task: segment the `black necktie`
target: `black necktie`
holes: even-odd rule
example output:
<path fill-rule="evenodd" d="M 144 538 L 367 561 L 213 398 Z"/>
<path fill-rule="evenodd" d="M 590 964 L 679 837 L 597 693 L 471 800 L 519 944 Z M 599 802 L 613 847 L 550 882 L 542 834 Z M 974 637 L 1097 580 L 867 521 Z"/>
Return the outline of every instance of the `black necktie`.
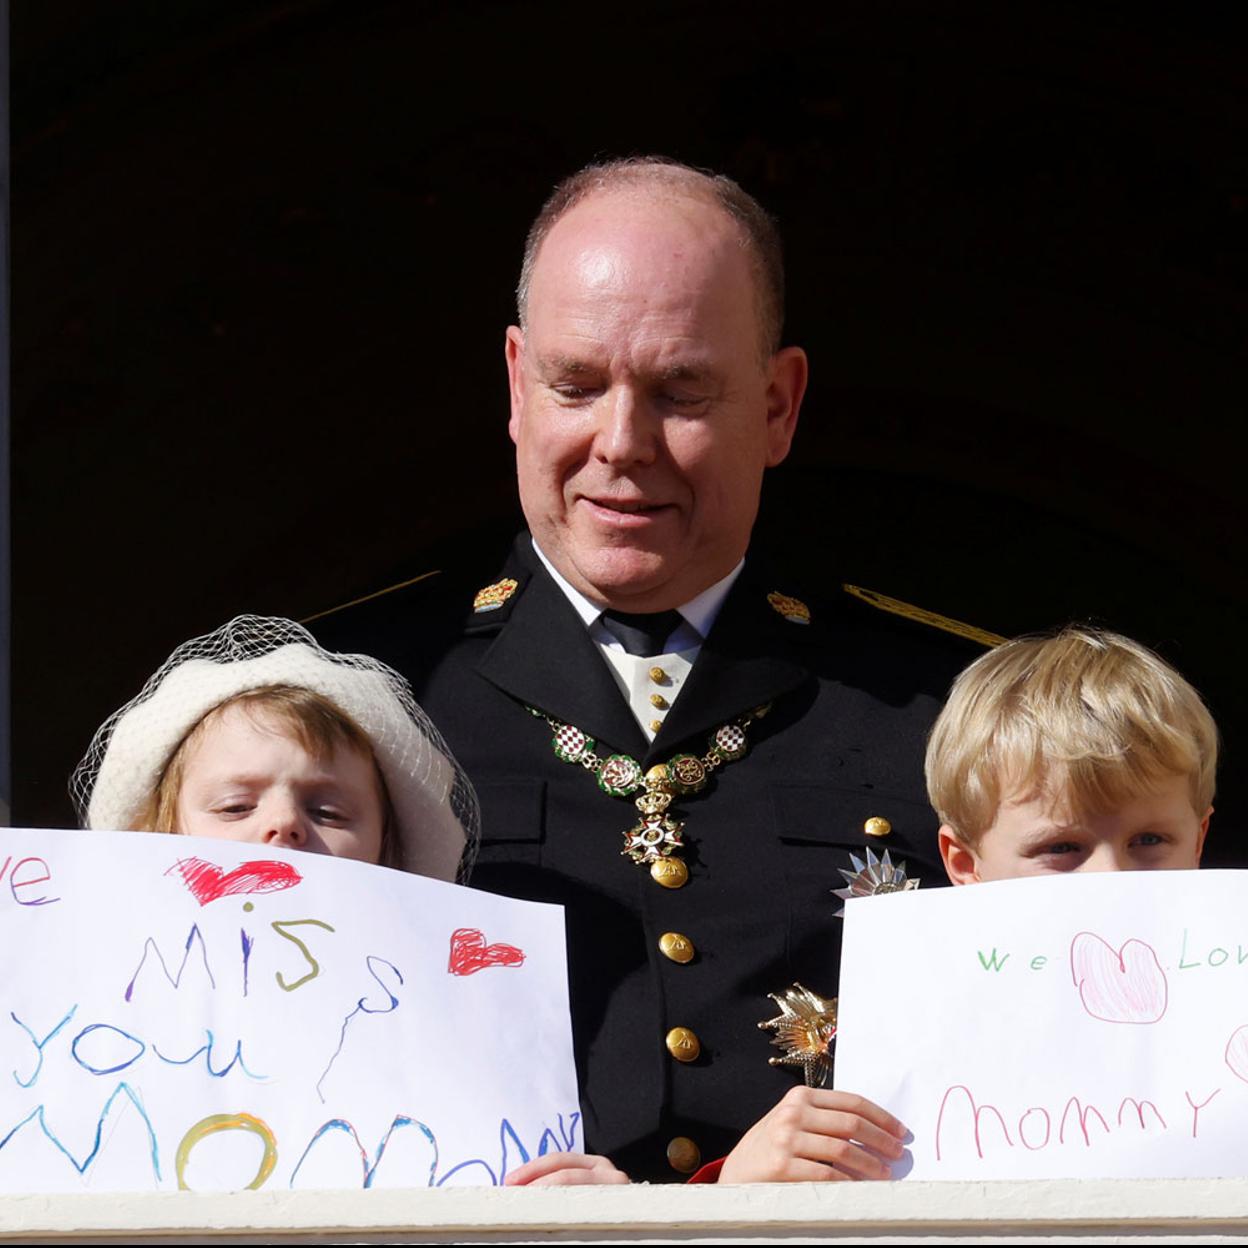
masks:
<path fill-rule="evenodd" d="M 621 643 L 627 653 L 637 656 L 648 657 L 665 653 L 667 640 L 683 620 L 677 610 L 652 613 L 626 613 L 606 609 L 600 618 L 605 629 Z"/>

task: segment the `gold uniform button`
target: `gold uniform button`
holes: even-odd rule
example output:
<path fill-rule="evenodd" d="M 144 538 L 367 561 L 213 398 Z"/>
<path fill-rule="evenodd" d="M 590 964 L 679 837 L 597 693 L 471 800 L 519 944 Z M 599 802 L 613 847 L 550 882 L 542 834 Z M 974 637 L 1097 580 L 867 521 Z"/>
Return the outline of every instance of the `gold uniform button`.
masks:
<path fill-rule="evenodd" d="M 688 881 L 689 875 L 687 866 L 681 859 L 669 857 L 657 859 L 651 866 L 650 871 L 652 878 L 663 887 L 670 889 L 679 889 Z"/>
<path fill-rule="evenodd" d="M 691 941 L 682 934 L 674 932 L 667 932 L 662 935 L 659 941 L 659 947 L 661 951 L 668 959 L 681 964 L 686 964 L 692 960 L 696 951 Z"/>
<path fill-rule="evenodd" d="M 649 699 L 651 704 L 658 709 L 667 709 L 669 705 L 668 701 L 660 693 L 652 693 Z"/>
<path fill-rule="evenodd" d="M 652 681 L 657 684 L 667 684 L 667 675 L 663 668 L 656 666 L 652 666 L 649 670 L 649 675 Z"/>
<path fill-rule="evenodd" d="M 878 838 L 888 836 L 892 830 L 892 826 L 889 820 L 883 817 L 873 816 L 865 822 L 863 830 L 866 835 Z"/>
<path fill-rule="evenodd" d="M 695 1061 L 699 1057 L 701 1050 L 700 1041 L 692 1030 L 682 1027 L 676 1027 L 669 1031 L 665 1039 L 665 1044 L 670 1055 L 678 1061 L 686 1063 Z"/>
<path fill-rule="evenodd" d="M 676 1171 L 683 1174 L 692 1174 L 701 1166 L 701 1152 L 696 1143 L 687 1137 L 675 1137 L 669 1142 L 666 1152 L 668 1163 Z"/>
<path fill-rule="evenodd" d="M 651 731 L 657 734 L 663 726 L 663 721 L 659 719 L 652 720 L 650 725 Z"/>

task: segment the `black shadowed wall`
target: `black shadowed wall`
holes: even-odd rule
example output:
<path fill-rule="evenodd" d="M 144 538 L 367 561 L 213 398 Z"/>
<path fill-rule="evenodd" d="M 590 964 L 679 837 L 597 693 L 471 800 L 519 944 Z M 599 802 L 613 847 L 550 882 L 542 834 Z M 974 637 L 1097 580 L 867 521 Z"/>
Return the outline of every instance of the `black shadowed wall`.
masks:
<path fill-rule="evenodd" d="M 472 561 L 486 583 L 516 521 L 501 348 L 525 228 L 553 181 L 596 155 L 657 150 L 734 174 L 780 217 L 790 264 L 789 337 L 809 348 L 814 375 L 794 456 L 769 484 L 763 522 L 768 541 L 791 553 L 793 589 L 815 577 L 852 581 L 1006 634 L 1089 617 L 1153 643 L 1197 680 L 1228 739 L 1213 860 L 1248 863 L 1236 777 L 1248 737 L 1243 647 L 1248 606 L 1238 426 L 1244 421 L 1248 272 L 1248 63 L 1229 8 L 1099 4 L 841 3 L 823 6 L 639 2 L 622 9 L 568 4 L 348 2 L 19 3 L 12 5 L 14 820 L 66 823 L 65 779 L 95 727 L 178 642 L 243 610 L 303 616 L 446 561 Z"/>

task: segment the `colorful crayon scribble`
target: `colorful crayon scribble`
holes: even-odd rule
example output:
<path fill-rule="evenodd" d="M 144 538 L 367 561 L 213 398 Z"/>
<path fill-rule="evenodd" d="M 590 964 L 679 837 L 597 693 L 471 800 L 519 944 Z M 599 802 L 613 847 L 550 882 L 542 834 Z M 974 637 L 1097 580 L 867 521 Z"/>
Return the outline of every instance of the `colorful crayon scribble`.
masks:
<path fill-rule="evenodd" d="M 34 1085 L 43 1067 L 45 1046 L 66 1026 L 76 1013 L 78 1007 L 76 1003 L 47 1035 L 41 1041 L 36 1038 L 35 1034 L 14 1012 L 10 1012 L 11 1020 L 27 1034 L 36 1048 L 39 1056 L 34 1071 L 28 1080 L 22 1080 L 15 1070 L 11 1073 L 18 1086 L 26 1090 Z"/>
<path fill-rule="evenodd" d="M 300 926 L 316 926 L 332 933 L 336 930 L 329 924 L 315 919 L 297 920 L 275 921 L 270 925 L 278 935 L 296 945 L 303 955 L 311 969 L 298 979 L 288 984 L 280 971 L 275 973 L 276 982 L 285 992 L 291 992 L 320 975 L 320 966 L 304 942 L 285 929 Z"/>
<path fill-rule="evenodd" d="M 370 1006 L 364 997 L 359 999 L 354 1009 L 344 1018 L 341 1028 L 338 1046 L 322 1074 L 318 1080 L 316 1086 L 318 1096 L 323 1103 L 325 1098 L 321 1088 L 341 1052 L 345 1042 L 348 1025 L 359 1014 L 387 1014 L 392 1012 L 399 1006 L 399 1000 L 380 978 L 376 964 L 388 967 L 398 979 L 399 986 L 405 983 L 402 974 L 393 964 L 382 958 L 370 955 L 366 959 L 367 968 L 370 975 L 385 994 L 388 1002 L 385 1006 Z"/>
<path fill-rule="evenodd" d="M 209 965 L 207 948 L 197 924 L 193 924 L 188 934 L 181 963 L 176 976 L 171 975 L 161 952 L 154 939 L 149 936 L 144 943 L 144 950 L 139 964 L 125 989 L 124 1000 L 130 1003 L 136 982 L 146 963 L 149 951 L 155 953 L 166 979 L 176 989 L 180 988 L 182 979 L 193 943 L 198 942 L 204 968 L 210 982 L 215 990 L 216 982 Z"/>
<path fill-rule="evenodd" d="M 434 1187 L 439 1158 L 437 1141 L 432 1131 L 424 1124 L 406 1115 L 396 1115 L 381 1141 L 370 1164 L 365 1149 L 354 1126 L 344 1119 L 333 1119 L 323 1124 L 312 1137 L 291 1174 L 288 1185 L 293 1189 L 299 1172 L 312 1149 L 330 1131 L 341 1131 L 351 1138 L 359 1152 L 362 1169 L 363 1189 L 371 1188 L 376 1171 L 384 1156 L 386 1148 L 395 1130 L 414 1126 L 422 1133 L 433 1149 L 433 1157 L 426 1186 Z"/>
<path fill-rule="evenodd" d="M 44 1104 L 38 1105 L 0 1139 L 0 1153 L 29 1122 L 36 1121 L 43 1134 L 72 1165 L 80 1175 L 84 1175 L 97 1156 L 101 1146 L 104 1122 L 111 1115 L 115 1101 L 123 1094 L 140 1115 L 146 1129 L 153 1175 L 158 1183 L 161 1178 L 158 1140 L 141 1097 L 124 1081 L 117 1084 L 97 1118 L 92 1145 L 89 1151 L 80 1162 L 47 1123 Z"/>
<path fill-rule="evenodd" d="M 1232 1072 L 1242 1081 L 1248 1082 L 1248 1025 L 1236 1029 L 1231 1035 L 1224 1053 L 1224 1060 Z"/>
<path fill-rule="evenodd" d="M 271 893 L 291 888 L 302 882 L 302 877 L 292 865 L 283 861 L 267 860 L 245 862 L 227 873 L 218 865 L 199 858 L 178 859 L 164 874 L 179 874 L 186 886 L 202 907 L 224 896 Z"/>
<path fill-rule="evenodd" d="M 460 927 L 451 934 L 448 972 L 453 975 L 464 976 L 473 974 L 480 970 L 496 966 L 515 967 L 522 965 L 526 959 L 523 951 L 517 947 L 501 943 L 487 944 L 481 930 Z"/>
<path fill-rule="evenodd" d="M 212 1062 L 213 1049 L 216 1042 L 212 1030 L 205 1028 L 207 1041 L 186 1058 L 174 1058 L 164 1055 L 153 1042 L 151 1047 L 156 1057 L 161 1061 L 169 1065 L 185 1066 L 195 1061 L 200 1055 L 204 1055 L 206 1073 L 215 1078 L 224 1078 L 236 1065 L 248 1078 L 258 1081 L 265 1081 L 269 1076 L 255 1074 L 249 1070 L 243 1057 L 241 1039 L 236 1041 L 234 1055 L 226 1065 L 220 1069 L 214 1068 Z"/>
<path fill-rule="evenodd" d="M 262 1120 L 246 1113 L 211 1115 L 202 1119 L 187 1131 L 177 1149 L 175 1160 L 175 1171 L 179 1190 L 191 1190 L 185 1178 L 185 1171 L 193 1148 L 206 1137 L 221 1131 L 242 1130 L 256 1134 L 263 1143 L 263 1154 L 256 1174 L 245 1190 L 257 1190 L 268 1180 L 277 1164 L 277 1146 L 274 1134 Z"/>
<path fill-rule="evenodd" d="M 1093 1018 L 1112 1023 L 1151 1024 L 1160 1020 L 1166 1012 L 1168 997 L 1167 978 L 1152 947 L 1141 941 L 1130 938 L 1116 950 L 1099 935 L 1081 931 L 1072 941 L 1070 954 L 1072 977 L 1084 1009 Z"/>

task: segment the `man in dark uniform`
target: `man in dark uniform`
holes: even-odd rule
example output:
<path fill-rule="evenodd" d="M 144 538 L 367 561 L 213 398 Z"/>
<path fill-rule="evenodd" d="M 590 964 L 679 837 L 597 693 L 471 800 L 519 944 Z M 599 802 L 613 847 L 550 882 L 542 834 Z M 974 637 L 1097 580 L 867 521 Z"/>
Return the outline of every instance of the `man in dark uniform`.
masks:
<path fill-rule="evenodd" d="M 929 886 L 944 878 L 922 776 L 923 740 L 953 675 L 979 650 L 878 596 L 823 583 L 814 593 L 777 583 L 746 557 L 764 472 L 789 452 L 808 371 L 801 349 L 779 346 L 784 292 L 778 242 L 766 214 L 730 180 L 642 159 L 586 170 L 558 189 L 530 232 L 519 294 L 520 325 L 507 330 L 506 350 L 521 502 L 529 525 L 500 574 L 474 595 L 439 577 L 322 619 L 316 627 L 328 645 L 370 652 L 402 669 L 480 792 L 484 827 L 474 885 L 566 906 L 574 1031 L 588 1144 L 640 1179 L 680 1178 L 730 1152 L 725 1179 L 875 1176 L 888 1170 L 858 1144 L 897 1126 L 871 1104 L 838 1092 L 805 1088 L 775 1108 L 803 1074 L 822 1074 L 839 957 L 842 869 L 886 849 Z M 770 1065 L 769 999 L 799 982 L 816 995 L 785 998 L 811 1015 L 787 1040 L 793 1063 Z M 879 867 L 870 876 L 896 887 L 899 880 Z"/>

